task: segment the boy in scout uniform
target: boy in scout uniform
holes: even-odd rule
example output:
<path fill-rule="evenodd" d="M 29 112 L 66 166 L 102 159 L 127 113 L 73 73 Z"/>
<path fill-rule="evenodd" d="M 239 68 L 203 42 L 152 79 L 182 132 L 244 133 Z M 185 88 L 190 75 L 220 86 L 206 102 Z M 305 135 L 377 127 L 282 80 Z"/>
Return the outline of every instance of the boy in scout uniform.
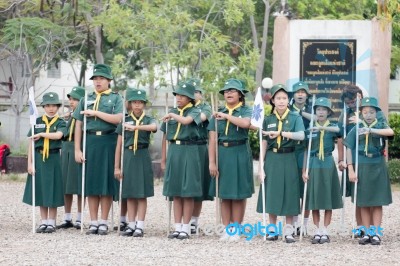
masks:
<path fill-rule="evenodd" d="M 266 147 L 263 155 L 265 159 L 264 169 L 265 173 L 265 177 L 264 181 L 266 189 L 266 211 L 269 215 L 270 223 L 276 224 L 277 220 L 277 216 L 286 216 L 286 224 L 284 235 L 287 244 L 295 242 L 293 235 L 293 216 L 300 214 L 299 197 L 299 181 L 297 164 L 294 168 L 292 163 L 296 161 L 295 148 L 296 142 L 304 140 L 304 127 L 302 119 L 298 113 L 290 111 L 288 107 L 289 100 L 287 91 L 285 86 L 281 84 L 276 84 L 271 89 L 271 98 L 270 102 L 273 107 L 271 114 L 264 119 L 263 128 L 263 147 Z M 262 194 L 260 190 L 257 207 L 257 212 L 262 213 Z M 267 240 L 278 240 L 278 235 L 272 233 L 268 235 Z"/>
<path fill-rule="evenodd" d="M 254 186 L 251 151 L 248 141 L 249 128 L 251 123 L 252 109 L 245 105 L 245 94 L 247 91 L 243 82 L 237 79 L 231 78 L 226 81 L 223 88 L 218 92 L 224 96 L 225 102 L 225 106 L 220 108 L 212 117 L 208 126 L 209 134 L 209 167 L 211 176 L 214 177 L 210 189 L 210 196 L 216 196 L 216 182 L 219 182 L 219 196 L 222 201 L 221 206 L 222 222 L 226 229 L 220 239 L 222 241 L 238 241 L 240 238 L 239 234 L 230 235 L 232 234 L 227 232 L 234 229 L 227 226 L 232 223 L 242 224 L 246 206 L 246 200 L 251 197 L 254 192 Z M 218 144 L 218 168 L 216 164 L 216 141 Z M 217 129 L 215 124 L 215 120 L 217 120 Z"/>
<path fill-rule="evenodd" d="M 381 109 L 379 108 L 377 99 L 372 97 L 366 97 L 361 100 L 361 108 L 362 119 L 359 125 L 359 132 L 356 132 L 356 126 L 351 130 L 344 141 L 344 144 L 347 148 L 347 160 L 350 182 L 358 182 L 357 189 L 357 198 L 356 205 L 360 208 L 362 225 L 363 227 L 368 228 L 372 225 L 376 228 L 380 227 L 382 220 L 382 206 L 392 204 L 392 198 L 389 175 L 385 159 L 383 155 L 385 147 L 385 138 L 395 135 L 393 131 L 386 122 L 380 121 L 377 116 Z M 373 245 L 380 245 L 381 241 L 380 237 L 376 229 L 374 234 L 366 234 L 361 237 L 358 243 L 364 245 L 370 243 Z M 355 174 L 355 153 L 358 152 L 358 175 Z M 359 143 L 358 150 L 355 150 L 356 144 L 356 134 L 359 134 Z M 354 203 L 354 191 L 351 197 Z"/>
<path fill-rule="evenodd" d="M 195 87 L 188 83 L 181 83 L 175 92 L 173 93 L 176 97 L 177 107 L 170 110 L 163 118 L 163 122 L 161 129 L 164 133 L 163 137 L 161 167 L 165 172 L 164 178 L 163 195 L 167 197 L 173 197 L 173 202 L 175 227 L 175 231 L 167 237 L 171 239 L 188 239 L 191 233 L 189 224 L 193 212 L 194 198 L 203 196 L 201 180 L 201 173 L 200 156 L 198 142 L 200 137 L 198 127 L 201 123 L 200 110 L 194 106 L 194 99 Z M 166 153 L 166 140 L 170 143 L 167 155 Z"/>
<path fill-rule="evenodd" d="M 212 198 L 209 194 L 209 190 L 211 179 L 209 171 L 208 146 L 207 147 L 208 136 L 208 132 L 207 127 L 212 113 L 210 105 L 203 101 L 203 97 L 204 91 L 200 84 L 200 80 L 192 78 L 186 81 L 191 84 L 195 87 L 195 107 L 200 110 L 200 115 L 202 123 L 199 126 L 199 134 L 200 134 L 198 146 L 200 155 L 201 162 L 201 172 L 203 191 L 203 196 L 194 198 L 194 207 L 193 212 L 190 223 L 191 227 L 191 234 L 195 234 L 197 231 L 199 217 L 202 209 L 202 202 L 205 200 L 212 200 Z"/>
<path fill-rule="evenodd" d="M 94 92 L 88 94 L 87 104 L 87 109 L 85 110 L 85 102 L 83 98 L 72 116 L 76 119 L 75 138 L 75 160 L 79 163 L 86 162 L 85 185 L 85 197 L 87 195 L 91 222 L 87 234 L 97 234 L 104 235 L 108 234 L 108 215 L 112 204 L 113 196 L 118 195 L 118 183 L 114 178 L 114 161 L 117 136 L 115 132 L 117 125 L 122 119 L 122 114 L 123 102 L 121 96 L 110 89 L 110 83 L 113 78 L 111 74 L 111 69 L 108 65 L 100 64 L 95 64 L 92 78 L 94 85 Z M 84 116 L 86 116 L 86 156 L 82 152 L 82 133 Z M 98 219 L 98 211 L 100 206 L 101 208 L 101 213 L 100 222 Z"/>
<path fill-rule="evenodd" d="M 35 173 L 35 205 L 40 207 L 40 213 L 42 221 L 36 231 L 38 233 L 51 233 L 55 232 L 55 221 L 57 214 L 57 207 L 64 206 L 63 191 L 60 151 L 62 144 L 61 140 L 66 130 L 66 125 L 64 121 L 60 119 L 57 113 L 61 105 L 58 95 L 53 92 L 48 92 L 43 95 L 43 99 L 41 105 L 44 109 L 45 113 L 44 115 L 36 119 L 36 124 L 34 127 L 34 132 L 29 131 L 28 135 L 35 143 L 34 148 L 35 166 L 32 165 L 32 145 L 29 145 L 28 160 L 28 175 L 23 198 L 23 202 L 32 205 L 32 174 Z"/>
<path fill-rule="evenodd" d="M 65 203 L 64 208 L 65 212 L 64 216 L 64 220 L 61 224 L 57 226 L 57 229 L 65 229 L 74 227 L 77 229 L 81 229 L 81 191 L 82 193 L 81 184 L 81 170 L 79 164 L 75 162 L 74 141 L 74 133 L 76 120 L 72 116 L 73 111 L 75 110 L 80 100 L 85 96 L 85 88 L 76 85 L 67 96 L 69 100 L 71 111 L 67 124 L 67 133 L 64 137 L 62 148 L 62 153 L 61 157 L 62 161 L 62 173 L 64 189 L 64 201 Z M 73 199 L 73 195 L 77 195 L 77 207 L 78 211 L 75 223 L 72 222 L 72 216 L 71 211 Z"/>
<path fill-rule="evenodd" d="M 342 208 L 342 203 L 339 179 L 336 165 L 332 153 L 335 148 L 335 142 L 339 135 L 339 128 L 327 119 L 333 112 L 331 108 L 331 101 L 323 96 L 316 100 L 314 107 L 314 111 L 317 118 L 314 125 L 306 132 L 306 141 L 304 141 L 304 157 L 307 158 L 307 152 L 310 134 L 310 130 L 312 130 L 311 140 L 312 138 L 309 162 L 309 168 L 308 177 L 306 174 L 306 159 L 304 160 L 303 175 L 304 182 L 308 182 L 308 186 L 305 210 L 312 210 L 313 221 L 317 228 L 312 240 L 312 244 L 321 244 L 330 242 L 329 234 L 327 229 L 330 224 L 332 216 L 332 210 Z M 325 210 L 323 226 L 320 225 L 320 210 Z"/>
<path fill-rule="evenodd" d="M 131 112 L 126 116 L 124 126 L 120 123 L 117 128 L 118 138 L 115 156 L 115 169 L 114 174 L 122 182 L 122 198 L 127 200 L 128 218 L 129 222 L 125 229 L 120 235 L 124 236 L 143 237 L 144 233 L 144 223 L 147 207 L 147 198 L 154 196 L 154 191 L 152 162 L 148 148 L 150 143 L 150 134 L 157 131 L 157 125 L 154 118 L 146 114 L 144 110 L 147 102 L 145 90 L 128 89 L 126 93 L 126 99 L 129 103 Z M 124 135 L 124 146 L 123 171 L 121 176 L 121 170 L 122 130 L 125 130 Z M 135 220 L 137 216 L 137 223 Z"/>

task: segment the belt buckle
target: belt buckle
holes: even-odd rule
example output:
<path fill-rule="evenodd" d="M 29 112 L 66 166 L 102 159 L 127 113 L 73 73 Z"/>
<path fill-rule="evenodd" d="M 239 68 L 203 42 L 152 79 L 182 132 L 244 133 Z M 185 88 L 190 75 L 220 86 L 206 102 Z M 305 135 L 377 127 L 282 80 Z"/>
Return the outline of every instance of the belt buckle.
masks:
<path fill-rule="evenodd" d="M 133 150 L 133 146 L 131 145 L 132 146 L 128 146 L 128 149 Z"/>
<path fill-rule="evenodd" d="M 364 154 L 367 156 L 365 157 L 372 158 L 373 156 L 373 154 L 369 153 Z"/>
<path fill-rule="evenodd" d="M 39 153 L 42 154 L 43 154 L 43 150 L 39 150 Z"/>
<path fill-rule="evenodd" d="M 277 153 L 278 151 L 278 149 L 276 148 L 274 148 L 272 149 L 274 153 Z"/>
<path fill-rule="evenodd" d="M 102 134 L 102 132 L 100 131 L 96 131 L 96 135 L 99 136 L 103 135 Z"/>
<path fill-rule="evenodd" d="M 175 142 L 177 145 L 181 145 L 181 141 L 180 140 L 176 140 Z"/>
<path fill-rule="evenodd" d="M 227 142 L 222 142 L 223 146 L 225 147 L 229 147 L 229 143 Z"/>

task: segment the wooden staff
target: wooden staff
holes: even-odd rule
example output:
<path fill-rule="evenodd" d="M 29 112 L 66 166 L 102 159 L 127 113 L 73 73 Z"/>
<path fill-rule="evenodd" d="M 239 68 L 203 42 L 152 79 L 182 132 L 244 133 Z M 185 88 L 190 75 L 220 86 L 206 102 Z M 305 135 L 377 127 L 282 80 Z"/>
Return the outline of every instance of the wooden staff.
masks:
<path fill-rule="evenodd" d="M 220 222 L 221 218 L 220 212 L 220 208 L 219 189 L 219 183 L 218 176 L 216 176 L 215 178 L 216 188 L 216 193 L 215 191 L 216 198 L 216 226 L 218 226 Z M 217 119 L 214 119 L 215 125 L 216 138 L 215 145 L 215 159 L 217 170 L 218 168 L 218 123 Z M 218 110 L 218 94 L 211 93 L 211 103 L 213 111 L 213 112 L 217 112 Z"/>
<path fill-rule="evenodd" d="M 358 178 L 358 165 L 359 153 L 358 155 L 359 141 L 359 95 L 357 92 L 356 107 L 356 134 L 356 138 L 355 157 L 355 169 L 354 169 L 357 180 Z M 357 201 L 357 189 L 358 179 L 354 184 L 354 211 L 352 219 L 352 239 L 354 239 L 356 226 L 357 228 L 355 217 L 356 219 Z"/>
<path fill-rule="evenodd" d="M 81 233 L 83 233 L 84 217 L 85 197 L 85 180 L 86 152 L 86 142 L 87 120 L 86 115 L 84 115 L 83 120 L 83 133 L 82 150 L 84 159 L 82 163 L 82 189 L 81 214 Z M 87 110 L 87 93 L 85 89 L 84 104 L 84 110 Z"/>
<path fill-rule="evenodd" d="M 260 150 L 259 159 L 261 179 L 262 193 L 262 201 L 263 221 L 263 226 L 267 226 L 266 221 L 266 215 L 265 196 L 265 186 L 264 182 L 265 178 L 264 168 L 263 170 L 264 162 L 263 150 L 262 141 L 262 127 L 260 127 L 259 130 L 259 134 Z M 264 237 L 264 241 L 266 241 L 266 238 L 267 232 L 265 232 Z"/>
<path fill-rule="evenodd" d="M 169 235 L 171 227 L 172 208 L 172 201 L 166 195 L 165 200 L 166 198 L 167 207 L 168 219 L 167 236 Z M 167 154 L 165 155 L 167 158 L 168 144 L 167 134 L 168 132 L 168 122 L 166 122 L 165 125 L 165 134 L 166 138 L 165 142 L 166 148 L 165 153 Z M 165 97 L 165 114 L 168 114 L 168 92 L 166 92 Z"/>
<path fill-rule="evenodd" d="M 122 201 L 122 192 L 123 174 L 123 169 L 124 163 L 123 165 L 124 159 L 124 145 L 125 129 L 124 125 L 125 121 L 126 105 L 125 103 L 126 99 L 126 91 L 125 89 L 123 96 L 124 102 L 122 122 L 121 149 L 120 167 L 121 171 L 121 178 L 119 186 L 119 221 L 121 221 Z M 119 236 L 120 230 L 120 226 L 118 224 L 118 226 L 117 232 Z"/>
<path fill-rule="evenodd" d="M 342 196 L 342 206 L 343 204 L 341 215 L 341 228 L 340 232 L 344 227 L 345 205 L 346 193 L 346 182 L 347 172 L 347 168 L 344 168 L 342 172 L 343 174 L 342 185 L 343 189 Z M 343 132 L 344 130 L 343 137 L 343 141 L 346 137 L 347 133 L 347 112 L 346 105 L 344 102 L 343 122 Z M 343 156 L 343 162 L 346 163 L 347 159 L 347 149 L 348 148 L 344 147 Z"/>
<path fill-rule="evenodd" d="M 315 95 L 313 95 L 312 103 L 312 107 L 310 125 L 309 140 L 307 153 L 307 157 L 305 174 L 308 178 L 309 171 L 310 157 L 311 152 L 312 136 L 312 130 L 311 130 L 314 125 L 314 111 L 315 99 Z M 308 180 L 304 185 L 303 201 L 302 208 L 301 222 L 300 233 L 300 241 L 302 241 L 303 237 L 303 233 L 305 225 L 304 222 L 305 209 L 307 192 L 307 188 Z"/>
<path fill-rule="evenodd" d="M 36 182 L 35 175 L 36 175 L 35 170 L 36 169 L 35 164 L 35 144 L 33 138 L 31 138 L 31 144 L 30 142 L 31 147 L 32 167 L 32 191 L 32 233 L 34 233 L 35 235 L 36 219 L 35 210 L 36 204 L 35 199 L 36 193 L 35 186 Z M 35 135 L 34 134 L 34 124 L 32 124 L 31 127 L 31 132 L 32 132 L 31 136 Z"/>

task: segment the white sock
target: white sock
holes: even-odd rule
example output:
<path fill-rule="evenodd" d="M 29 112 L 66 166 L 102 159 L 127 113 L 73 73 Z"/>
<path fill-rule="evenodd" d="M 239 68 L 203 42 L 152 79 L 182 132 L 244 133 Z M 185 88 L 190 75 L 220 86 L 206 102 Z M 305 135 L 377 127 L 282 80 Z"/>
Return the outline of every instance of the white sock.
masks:
<path fill-rule="evenodd" d="M 126 216 L 121 216 L 120 219 L 121 224 L 122 222 L 126 222 Z"/>
<path fill-rule="evenodd" d="M 47 221 L 47 225 L 55 226 L 55 219 L 48 219 Z"/>
<path fill-rule="evenodd" d="M 91 225 L 98 226 L 98 221 L 96 220 L 92 220 L 90 223 Z"/>
<path fill-rule="evenodd" d="M 136 227 L 136 223 L 134 220 L 133 222 L 129 222 L 128 226 L 133 229 L 137 228 Z"/>
<path fill-rule="evenodd" d="M 193 224 L 197 226 L 198 224 L 199 217 L 192 216 L 191 219 L 190 224 Z"/>
<path fill-rule="evenodd" d="M 143 230 L 144 228 L 144 221 L 137 221 L 137 228 L 139 228 Z"/>
<path fill-rule="evenodd" d="M 48 220 L 42 220 L 42 224 L 47 225 L 48 224 Z"/>
<path fill-rule="evenodd" d="M 293 231 L 293 226 L 290 224 L 286 224 L 285 229 L 285 236 L 289 236 L 292 237 Z M 288 227 L 291 226 L 291 228 Z"/>
<path fill-rule="evenodd" d="M 108 229 L 107 228 L 107 227 L 103 225 L 107 225 L 107 220 L 103 220 L 101 219 L 99 223 L 100 224 L 103 226 L 99 226 L 99 229 L 104 230 Z"/>
<path fill-rule="evenodd" d="M 179 232 L 182 231 L 182 224 L 180 223 L 175 223 L 175 231 Z"/>
<path fill-rule="evenodd" d="M 304 218 L 304 226 L 307 227 L 308 222 L 309 218 Z"/>
<path fill-rule="evenodd" d="M 71 221 L 72 217 L 71 213 L 65 213 L 64 218 L 66 221 Z"/>
<path fill-rule="evenodd" d="M 317 227 L 314 233 L 314 235 L 320 235 L 321 233 L 320 229 Z"/>
<path fill-rule="evenodd" d="M 320 231 L 321 235 L 328 235 L 328 232 L 326 227 L 324 226 L 320 228 L 322 229 Z"/>
<path fill-rule="evenodd" d="M 182 230 L 181 231 L 185 232 L 190 235 L 190 229 L 189 224 L 182 224 Z"/>
<path fill-rule="evenodd" d="M 298 225 L 298 215 L 294 216 L 293 217 L 293 223 L 294 225 Z"/>
<path fill-rule="evenodd" d="M 77 216 L 76 220 L 78 221 L 81 221 L 81 214 L 82 216 L 81 212 L 79 212 L 78 211 Z"/>

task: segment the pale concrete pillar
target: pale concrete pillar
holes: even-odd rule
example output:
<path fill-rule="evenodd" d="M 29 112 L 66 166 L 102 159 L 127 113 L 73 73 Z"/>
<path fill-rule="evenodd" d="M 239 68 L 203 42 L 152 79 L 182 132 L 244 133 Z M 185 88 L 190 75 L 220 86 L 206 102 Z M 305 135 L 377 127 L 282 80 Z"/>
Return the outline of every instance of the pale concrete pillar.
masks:
<path fill-rule="evenodd" d="M 371 34 L 372 38 L 371 49 L 372 53 L 371 58 L 371 70 L 375 72 L 376 83 L 371 79 L 370 85 L 377 84 L 378 88 L 379 104 L 383 112 L 388 116 L 389 83 L 390 79 L 390 70 L 391 48 L 392 25 L 389 21 L 379 20 L 375 18 L 372 21 Z M 375 75 L 371 75 L 372 78 Z"/>
<path fill-rule="evenodd" d="M 287 85 L 287 80 L 289 79 L 290 49 L 290 34 L 289 19 L 284 16 L 277 16 L 275 20 L 274 27 L 274 34 L 272 50 L 273 50 L 273 72 L 272 74 L 273 84 L 277 84 L 279 83 Z"/>

